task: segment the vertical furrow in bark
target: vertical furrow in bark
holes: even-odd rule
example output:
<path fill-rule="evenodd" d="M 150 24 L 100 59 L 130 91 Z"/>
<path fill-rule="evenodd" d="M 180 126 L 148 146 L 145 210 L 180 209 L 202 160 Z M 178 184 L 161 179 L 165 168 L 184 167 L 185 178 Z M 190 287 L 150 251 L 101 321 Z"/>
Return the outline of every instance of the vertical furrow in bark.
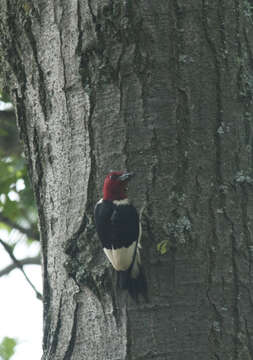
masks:
<path fill-rule="evenodd" d="M 189 114 L 188 101 L 186 91 L 182 89 L 178 89 L 178 102 L 176 111 L 177 125 L 177 151 L 179 159 L 178 160 L 179 165 L 177 173 L 177 179 L 178 179 L 176 187 L 176 191 L 181 192 L 182 194 L 188 171 L 188 150 L 189 128 Z"/>
<path fill-rule="evenodd" d="M 251 6 L 248 1 L 244 1 L 240 6 L 240 3 L 236 3 L 237 21 L 237 30 L 238 36 L 244 40 L 238 44 L 238 48 L 237 50 L 240 61 L 240 72 L 238 76 L 239 88 L 240 94 L 239 92 L 240 98 L 244 106 L 243 117 L 244 121 L 245 143 L 245 148 L 241 150 L 246 151 L 248 158 L 248 163 L 247 165 L 249 169 L 253 169 L 253 152 L 252 148 L 253 140 L 253 128 L 251 119 L 251 115 L 253 108 L 253 60 L 252 45 L 249 39 L 252 35 L 252 17 Z M 244 21 L 240 21 L 240 9 L 245 16 Z"/>
<path fill-rule="evenodd" d="M 247 260 L 248 274 L 243 276 L 243 278 L 240 282 L 241 286 L 246 288 L 245 296 L 247 294 L 249 300 L 243 299 L 241 307 L 242 307 L 242 317 L 245 319 L 244 324 L 245 331 L 247 339 L 247 346 L 248 352 L 253 360 L 253 348 L 252 344 L 253 338 L 253 332 L 249 330 L 252 326 L 253 322 L 252 317 L 248 317 L 248 313 L 253 313 L 253 291 L 252 287 L 253 281 L 253 249 L 252 226 L 252 215 L 250 219 L 249 213 L 252 208 L 252 197 L 249 196 L 252 191 L 252 185 L 245 183 L 241 185 L 241 197 L 242 195 L 241 203 L 242 223 L 246 252 L 245 256 Z"/>
<path fill-rule="evenodd" d="M 232 220 L 224 209 L 224 214 L 226 219 L 231 227 L 230 235 L 232 254 L 232 264 L 233 286 L 233 301 L 232 305 L 233 313 L 233 331 L 234 329 L 233 353 L 232 355 L 234 360 L 238 360 L 240 357 L 241 344 L 240 340 L 240 336 L 243 332 L 241 320 L 241 304 L 240 299 L 241 295 L 240 282 L 241 282 L 239 270 L 239 264 L 241 260 L 239 257 L 238 242 L 235 236 L 236 233 L 235 226 Z"/>
<path fill-rule="evenodd" d="M 239 340 L 240 322 L 239 301 L 240 292 L 239 289 L 239 279 L 237 267 L 237 253 L 236 246 L 237 248 L 236 241 L 233 231 L 233 225 L 232 227 L 231 237 L 232 257 L 232 268 L 233 272 L 234 290 L 233 316 L 234 324 L 234 345 L 233 358 L 234 360 L 238 360 L 239 356 Z"/>
<path fill-rule="evenodd" d="M 248 319 L 244 318 L 245 328 L 246 330 L 247 342 L 249 353 L 251 360 L 253 360 L 253 347 L 252 336 L 252 332 L 249 331 Z"/>
<path fill-rule="evenodd" d="M 89 99 L 90 105 L 89 110 L 89 114 L 87 122 L 87 130 L 89 135 L 89 139 L 90 153 L 89 152 L 90 160 L 90 168 L 89 172 L 88 189 L 87 197 L 86 210 L 89 214 L 91 217 L 93 213 L 94 204 L 96 203 L 97 197 L 97 193 L 95 188 L 94 185 L 96 182 L 96 168 L 97 170 L 96 158 L 94 152 L 95 152 L 94 137 L 92 123 L 92 119 L 95 106 L 94 99 L 91 95 Z"/>
<path fill-rule="evenodd" d="M 77 331 L 78 325 L 78 316 L 79 304 L 77 303 L 74 310 L 72 326 L 70 339 L 68 341 L 68 345 L 67 350 L 64 355 L 63 360 L 68 360 L 72 359 L 72 356 L 74 349 L 76 338 Z"/>
<path fill-rule="evenodd" d="M 51 328 L 51 299 L 52 293 L 50 285 L 50 277 L 48 273 L 48 236 L 46 220 L 43 210 L 39 205 L 42 199 L 41 198 L 42 185 L 41 182 L 43 178 L 43 174 L 42 159 L 40 158 L 43 152 L 40 152 L 38 135 L 36 129 L 34 129 L 33 150 L 33 159 L 35 156 L 35 163 L 33 173 L 33 175 L 36 171 L 36 177 L 41 180 L 35 183 L 35 176 L 32 175 L 34 189 L 36 201 L 38 205 L 38 209 L 40 230 L 41 244 L 42 254 L 43 276 L 43 319 L 44 323 L 43 340 L 43 349 L 48 349 L 50 340 L 49 335 Z"/>
<path fill-rule="evenodd" d="M 209 211 L 208 211 L 210 226 L 210 233 L 208 241 L 208 278 L 207 297 L 211 306 L 212 314 L 212 321 L 210 329 L 209 342 L 212 345 L 211 350 L 215 357 L 219 357 L 219 353 L 222 346 L 220 337 L 222 329 L 222 317 L 217 307 L 213 298 L 213 289 L 215 285 L 216 278 L 215 274 L 217 270 L 217 263 L 216 254 L 219 249 L 219 240 L 217 233 L 217 226 L 215 213 L 216 193 L 222 182 L 221 167 L 221 161 L 220 156 L 221 152 L 219 136 L 217 132 L 222 123 L 220 80 L 220 66 L 218 58 L 218 54 L 216 48 L 215 41 L 212 37 L 211 27 L 208 9 L 208 2 L 202 0 L 202 22 L 205 39 L 208 45 L 211 56 L 212 56 L 213 70 L 215 78 L 215 87 L 216 115 L 216 125 L 213 129 L 213 137 L 215 156 L 216 154 L 215 163 L 215 168 L 216 186 L 212 188 L 212 193 L 208 202 Z"/>
<path fill-rule="evenodd" d="M 224 0 L 221 0 L 217 8 L 218 16 L 218 23 L 220 38 L 221 47 L 220 51 L 221 57 L 225 66 L 226 66 L 226 69 L 229 70 L 228 53 L 227 44 L 228 40 L 227 40 L 225 24 L 226 20 L 226 4 Z"/>
<path fill-rule="evenodd" d="M 124 77 L 120 79 L 119 90 L 120 88 L 119 98 L 120 96 L 119 103 L 120 101 L 119 115 L 125 125 L 125 130 L 124 139 L 122 139 L 123 146 L 122 147 L 122 154 L 124 157 L 124 161 L 122 158 L 122 161 L 121 170 L 129 170 L 127 164 L 128 158 L 128 148 L 129 136 L 127 133 L 127 127 L 128 129 L 127 125 L 126 127 L 127 121 L 125 114 L 125 108 L 124 103 L 125 103 L 124 99 L 125 95 L 124 90 Z M 124 47 L 122 50 L 122 55 L 120 56 L 124 56 Z M 119 68 L 119 75 L 120 73 L 120 66 Z"/>
<path fill-rule="evenodd" d="M 208 266 L 207 277 L 208 281 L 207 288 L 207 297 L 211 307 L 212 314 L 210 327 L 209 342 L 211 342 L 212 346 L 211 350 L 217 358 L 218 358 L 222 348 L 222 340 L 221 336 L 224 329 L 223 326 L 223 321 L 219 306 L 216 305 L 214 293 L 214 289 L 216 285 L 216 274 L 218 265 L 217 262 L 217 258 L 216 254 L 220 251 L 219 246 L 220 239 L 217 234 L 217 225 L 215 213 L 215 206 L 214 195 L 211 196 L 213 197 L 209 199 L 209 203 L 208 205 L 209 209 L 208 216 L 209 214 L 210 230 L 210 234 L 208 240 Z"/>
<path fill-rule="evenodd" d="M 253 284 L 253 243 L 252 234 L 250 229 L 251 223 L 250 219 L 248 215 L 248 209 L 250 209 L 250 203 L 249 199 L 250 197 L 249 193 L 250 193 L 252 189 L 249 186 L 249 184 L 242 184 L 241 187 L 241 193 L 242 197 L 241 201 L 241 205 L 242 223 L 245 242 L 247 250 L 248 266 L 248 278 L 249 284 Z M 249 191 L 247 190 L 248 186 L 249 187 Z"/>
<path fill-rule="evenodd" d="M 206 40 L 210 48 L 211 53 L 213 58 L 216 80 L 216 107 L 217 105 L 216 114 L 216 127 L 214 130 L 214 140 L 216 155 L 216 170 L 215 168 L 217 186 L 219 186 L 223 183 L 222 176 L 222 169 L 221 162 L 222 164 L 221 151 L 221 143 L 219 135 L 220 128 L 221 130 L 223 126 L 223 110 L 222 99 L 221 76 L 221 63 L 219 53 L 217 49 L 215 41 L 212 37 L 212 31 L 211 33 L 208 17 L 208 9 L 206 0 L 202 0 L 203 25 L 204 32 L 206 37 Z"/>
<path fill-rule="evenodd" d="M 177 183 L 175 189 L 178 193 L 183 193 L 184 187 L 188 173 L 188 140 L 190 136 L 190 121 L 189 98 L 187 91 L 188 84 L 187 83 L 187 74 L 185 77 L 185 69 L 182 60 L 186 53 L 184 35 L 184 31 L 185 31 L 183 22 L 184 14 L 183 5 L 180 5 L 178 1 L 174 0 L 173 5 L 174 5 L 175 31 L 175 54 L 174 52 L 175 60 L 175 69 L 176 81 L 175 85 L 176 89 L 176 96 L 177 102 L 175 111 L 176 117 L 176 129 L 177 133 L 176 137 L 177 145 L 177 155 L 178 159 L 177 164 Z"/>
<path fill-rule="evenodd" d="M 67 73 L 67 67 L 66 63 L 69 59 L 65 54 L 66 52 L 65 48 L 69 49 L 69 45 L 67 41 L 63 40 L 65 33 L 64 31 L 66 27 L 66 19 L 69 15 L 67 11 L 67 5 L 62 1 L 61 13 L 57 15 L 57 10 L 54 5 L 54 21 L 57 26 L 59 37 L 60 44 L 59 49 L 62 63 L 63 79 L 63 95 L 65 98 L 66 107 L 67 127 L 68 129 L 66 138 L 68 145 L 69 143 L 67 154 L 67 160 L 69 172 L 68 173 L 69 180 L 68 187 L 68 192 L 69 198 L 75 197 L 74 196 L 71 185 L 72 179 L 72 173 L 71 169 L 73 165 L 71 155 L 74 151 L 73 146 L 73 133 L 72 135 L 73 121 L 70 93 L 72 85 L 73 84 L 69 84 Z M 73 220 L 66 218 L 67 223 L 66 226 L 71 232 L 73 224 Z M 67 205 L 66 214 L 71 213 L 71 201 L 68 201 Z M 80 227 L 82 227 L 82 221 Z"/>
<path fill-rule="evenodd" d="M 51 100 L 47 95 L 46 90 L 45 82 L 44 78 L 44 74 L 38 59 L 37 45 L 36 40 L 34 37 L 30 18 L 28 18 L 25 24 L 25 33 L 30 44 L 33 53 L 33 57 L 35 61 L 38 72 L 39 78 L 38 85 L 39 83 L 39 95 L 40 103 L 43 113 L 44 117 L 44 121 L 47 122 L 48 111 L 49 113 L 51 112 L 50 108 L 52 107 Z"/>
<path fill-rule="evenodd" d="M 62 318 L 61 314 L 62 308 L 62 295 L 60 299 L 60 304 L 58 310 L 57 320 L 57 324 L 54 330 L 50 328 L 50 320 L 46 317 L 45 324 L 47 325 L 47 329 L 45 329 L 46 331 L 44 332 L 45 336 L 43 343 L 43 349 L 45 350 L 44 357 L 48 359 L 54 359 L 56 349 L 57 349 L 59 338 L 59 334 L 62 323 Z"/>

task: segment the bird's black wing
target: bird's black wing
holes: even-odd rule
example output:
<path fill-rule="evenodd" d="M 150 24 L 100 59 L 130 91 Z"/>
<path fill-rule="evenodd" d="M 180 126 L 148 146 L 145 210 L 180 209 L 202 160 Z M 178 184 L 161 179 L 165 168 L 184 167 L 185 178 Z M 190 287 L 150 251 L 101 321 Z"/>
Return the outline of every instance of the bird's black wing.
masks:
<path fill-rule="evenodd" d="M 94 213 L 96 229 L 98 234 L 98 236 L 102 244 L 103 248 L 112 249 L 112 241 L 113 237 L 112 226 L 111 218 L 114 210 L 114 206 L 112 202 L 103 200 L 104 201 L 100 201 L 96 204 Z"/>
<path fill-rule="evenodd" d="M 137 242 L 139 234 L 139 217 L 137 211 L 133 205 L 129 204 L 125 205 L 121 205 L 115 206 L 111 217 L 112 233 L 112 243 L 114 249 L 131 246 L 135 242 Z"/>

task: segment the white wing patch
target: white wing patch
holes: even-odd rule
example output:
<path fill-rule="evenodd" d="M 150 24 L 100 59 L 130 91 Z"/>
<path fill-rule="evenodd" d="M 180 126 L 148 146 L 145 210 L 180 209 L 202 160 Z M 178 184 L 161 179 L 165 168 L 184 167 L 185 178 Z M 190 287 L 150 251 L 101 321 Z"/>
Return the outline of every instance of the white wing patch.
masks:
<path fill-rule="evenodd" d="M 135 249 L 136 245 L 136 241 L 135 240 L 128 248 L 124 247 L 117 249 L 108 249 L 104 248 L 105 253 L 115 270 L 120 271 L 126 271 L 130 266 L 132 262 Z M 136 263 L 137 258 L 139 258 L 138 251 L 138 247 L 135 260 L 135 263 Z M 135 274 L 137 269 L 134 270 Z M 135 267 L 134 263 L 133 269 Z"/>
<path fill-rule="evenodd" d="M 130 203 L 128 198 L 124 198 L 126 199 L 118 200 L 114 200 L 113 203 L 117 206 L 125 205 L 129 205 L 129 203 Z"/>

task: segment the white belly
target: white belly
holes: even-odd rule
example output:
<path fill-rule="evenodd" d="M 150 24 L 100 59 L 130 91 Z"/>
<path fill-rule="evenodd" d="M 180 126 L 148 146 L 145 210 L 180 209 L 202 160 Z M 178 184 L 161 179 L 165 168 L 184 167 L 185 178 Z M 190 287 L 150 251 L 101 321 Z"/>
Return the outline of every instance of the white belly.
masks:
<path fill-rule="evenodd" d="M 107 249 L 103 248 L 105 253 L 115 270 L 119 271 L 123 271 L 127 270 L 130 266 L 131 265 L 134 253 L 135 251 L 136 243 L 135 241 L 132 245 L 127 248 L 124 247 L 119 249 Z"/>

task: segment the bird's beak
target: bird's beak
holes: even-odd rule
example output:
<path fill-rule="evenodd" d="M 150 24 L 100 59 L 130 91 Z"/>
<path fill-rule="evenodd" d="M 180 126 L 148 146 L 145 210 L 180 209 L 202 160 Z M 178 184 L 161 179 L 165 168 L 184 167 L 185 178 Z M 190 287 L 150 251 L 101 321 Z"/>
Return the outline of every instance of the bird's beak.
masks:
<path fill-rule="evenodd" d="M 123 181 L 130 180 L 134 175 L 134 173 L 132 172 L 128 172 L 130 173 L 124 173 L 117 178 L 121 181 Z"/>

